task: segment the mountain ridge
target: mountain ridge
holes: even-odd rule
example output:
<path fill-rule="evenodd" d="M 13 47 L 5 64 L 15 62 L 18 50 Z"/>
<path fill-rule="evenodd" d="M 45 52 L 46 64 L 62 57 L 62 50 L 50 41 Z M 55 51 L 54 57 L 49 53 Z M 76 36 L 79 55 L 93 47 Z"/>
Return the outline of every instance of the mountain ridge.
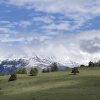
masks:
<path fill-rule="evenodd" d="M 8 56 L 8 58 L 4 60 L 5 59 L 1 59 L 0 62 L 0 72 L 5 73 L 3 74 L 7 74 L 13 71 L 14 70 L 18 69 L 22 67 L 22 68 L 25 67 L 25 68 L 30 67 L 40 67 L 41 69 L 50 67 L 50 63 L 51 64 L 54 62 L 56 62 L 59 70 L 65 70 L 67 68 L 71 68 L 77 66 L 79 66 L 79 64 L 75 62 L 62 60 L 63 61 L 61 61 L 57 59 L 55 58 L 57 57 L 52 56 L 48 58 L 42 58 L 34 54 L 35 55 L 19 58 L 11 57 L 10 59 Z"/>

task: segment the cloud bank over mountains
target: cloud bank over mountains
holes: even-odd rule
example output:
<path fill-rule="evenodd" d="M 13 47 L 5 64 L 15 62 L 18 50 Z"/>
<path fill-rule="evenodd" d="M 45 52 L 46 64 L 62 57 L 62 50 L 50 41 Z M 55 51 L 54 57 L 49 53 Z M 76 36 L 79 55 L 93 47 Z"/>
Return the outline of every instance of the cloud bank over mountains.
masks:
<path fill-rule="evenodd" d="M 0 58 L 4 58 L 11 57 L 23 57 L 31 56 L 33 53 L 43 58 L 43 57 L 47 57 L 54 56 L 58 59 L 60 60 L 64 60 L 68 61 L 69 60 L 78 62 L 82 63 L 90 61 L 96 61 L 100 59 L 100 22 L 100 0 L 1 0 L 0 3 L 0 7 L 2 10 L 0 13 L 1 17 L 0 18 Z"/>
<path fill-rule="evenodd" d="M 70 61 L 68 60 L 75 61 L 81 63 L 87 62 L 91 60 L 94 61 L 96 61 L 100 59 L 100 35 L 99 37 L 100 31 L 92 30 L 94 31 L 86 31 L 81 33 L 73 34 L 60 35 L 56 37 L 44 36 L 36 35 L 38 34 L 33 35 L 33 36 L 30 40 L 30 42 L 28 38 L 24 37 L 22 43 L 19 45 L 14 45 L 0 44 L 0 56 L 6 58 L 9 54 L 9 58 L 10 56 L 11 58 L 13 54 L 13 57 L 23 57 L 32 56 L 34 54 L 42 58 L 48 58 L 52 56 L 54 56 L 59 60 L 63 60 Z M 27 40 L 28 39 L 28 42 Z"/>

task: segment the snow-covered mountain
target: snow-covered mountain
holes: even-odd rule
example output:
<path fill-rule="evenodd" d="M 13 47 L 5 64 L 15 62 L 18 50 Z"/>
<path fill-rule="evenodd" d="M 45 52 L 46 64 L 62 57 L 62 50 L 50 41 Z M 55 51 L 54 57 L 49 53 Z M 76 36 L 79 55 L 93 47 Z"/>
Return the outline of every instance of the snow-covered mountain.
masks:
<path fill-rule="evenodd" d="M 28 56 L 21 58 L 16 58 L 11 56 L 7 58 L 9 59 L 1 59 L 0 62 L 0 72 L 7 74 L 11 72 L 16 69 L 19 69 L 21 67 L 26 67 L 27 69 L 31 67 L 38 67 L 38 70 L 40 68 L 41 69 L 49 67 L 52 62 L 56 62 L 58 66 L 59 70 L 63 70 L 67 68 L 78 66 L 79 66 L 79 64 L 75 62 L 69 61 L 55 59 L 57 58 L 53 56 L 47 58 L 45 57 L 41 57 L 43 58 L 36 56 L 38 55 L 33 54 L 35 55 L 29 56 Z"/>

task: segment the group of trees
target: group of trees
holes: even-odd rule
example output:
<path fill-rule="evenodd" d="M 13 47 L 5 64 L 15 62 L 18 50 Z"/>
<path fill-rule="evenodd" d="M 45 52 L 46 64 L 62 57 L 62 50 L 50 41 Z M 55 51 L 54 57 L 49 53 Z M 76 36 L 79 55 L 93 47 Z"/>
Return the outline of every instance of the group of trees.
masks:
<path fill-rule="evenodd" d="M 42 71 L 43 73 L 47 73 L 50 72 L 50 68 L 46 68 L 48 69 L 44 68 Z"/>
<path fill-rule="evenodd" d="M 39 71 L 35 68 L 31 68 L 30 72 L 31 76 L 36 76 L 38 72 Z"/>
<path fill-rule="evenodd" d="M 55 62 L 51 64 L 50 67 L 46 69 L 45 67 L 42 72 L 44 73 L 51 72 L 58 71 L 57 63 Z"/>
<path fill-rule="evenodd" d="M 91 61 L 87 64 L 89 65 L 85 65 L 83 64 L 79 66 L 81 67 L 95 67 L 100 66 L 100 60 L 97 62 L 93 62 Z"/>
<path fill-rule="evenodd" d="M 96 62 L 91 62 L 91 60 L 88 64 L 89 68 L 90 67 L 100 66 L 100 61 Z"/>
<path fill-rule="evenodd" d="M 26 68 L 20 68 L 17 70 L 13 70 L 13 72 L 9 73 L 11 75 L 8 81 L 13 81 L 17 79 L 17 74 L 27 74 Z M 55 62 L 51 64 L 49 68 L 45 69 L 44 68 L 42 72 L 44 73 L 51 72 L 53 72 L 58 71 L 58 67 L 56 62 Z M 34 67 L 31 68 L 29 74 L 30 72 L 30 76 L 36 76 L 38 72 L 37 68 L 32 68 Z M 79 67 L 74 67 L 73 69 L 72 67 L 72 72 L 70 73 L 75 73 L 73 74 L 79 73 L 78 68 Z M 90 61 L 89 66 L 92 66 L 92 62 L 91 63 Z M 0 72 L 0 77 L 2 75 Z"/>
<path fill-rule="evenodd" d="M 20 68 L 19 70 L 15 70 L 11 73 L 9 74 L 11 75 L 8 81 L 13 81 L 17 79 L 17 74 L 27 74 L 27 72 L 25 68 Z M 38 72 L 38 70 L 37 69 L 32 67 L 30 70 L 30 75 L 32 76 L 36 76 Z"/>

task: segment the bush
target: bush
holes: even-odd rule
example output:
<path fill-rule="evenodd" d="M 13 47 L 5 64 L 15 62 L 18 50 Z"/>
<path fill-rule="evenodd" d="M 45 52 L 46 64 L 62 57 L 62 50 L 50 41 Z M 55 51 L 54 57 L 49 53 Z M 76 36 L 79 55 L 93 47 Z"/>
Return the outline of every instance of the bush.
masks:
<path fill-rule="evenodd" d="M 8 81 L 13 81 L 17 79 L 17 75 L 14 73 L 12 73 Z"/>
<path fill-rule="evenodd" d="M 79 67 L 74 67 L 73 69 L 72 67 L 72 72 L 70 73 L 75 73 L 73 74 L 79 73 L 78 68 Z"/>

